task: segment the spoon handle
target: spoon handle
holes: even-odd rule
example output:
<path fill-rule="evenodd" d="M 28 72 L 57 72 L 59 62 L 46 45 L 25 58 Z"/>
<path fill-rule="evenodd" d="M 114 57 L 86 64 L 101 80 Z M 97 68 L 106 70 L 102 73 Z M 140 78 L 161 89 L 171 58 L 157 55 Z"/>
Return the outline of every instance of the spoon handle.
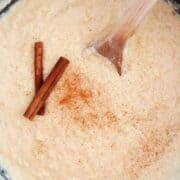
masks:
<path fill-rule="evenodd" d="M 131 0 L 130 4 L 123 14 L 123 15 L 120 20 L 120 23 L 117 29 L 101 42 L 96 45 L 95 44 L 95 49 L 102 55 L 106 57 L 115 65 L 117 69 L 119 74 L 121 74 L 121 68 L 123 53 L 123 49 L 129 37 L 132 36 L 141 21 L 144 17 L 149 11 L 156 2 L 158 0 L 134 0 L 132 3 L 132 0 Z"/>
<path fill-rule="evenodd" d="M 156 2 L 158 0 L 133 0 L 133 3 L 131 0 L 129 5 L 123 14 L 120 20 L 120 23 L 117 30 L 115 32 L 116 35 L 119 34 L 121 35 L 123 32 L 123 36 L 127 38 L 132 35 L 138 26 L 141 22 L 145 15 L 146 15 Z"/>

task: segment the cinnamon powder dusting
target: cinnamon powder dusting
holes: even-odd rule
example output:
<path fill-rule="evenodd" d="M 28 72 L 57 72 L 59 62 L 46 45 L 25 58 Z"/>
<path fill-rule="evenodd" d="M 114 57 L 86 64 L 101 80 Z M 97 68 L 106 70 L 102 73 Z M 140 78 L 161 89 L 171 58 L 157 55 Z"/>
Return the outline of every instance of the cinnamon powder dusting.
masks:
<path fill-rule="evenodd" d="M 96 127 L 97 128 L 102 128 L 106 126 L 110 126 L 116 123 L 117 123 L 118 119 L 116 115 L 110 107 L 109 101 L 103 93 L 102 89 L 98 88 L 90 81 L 86 75 L 79 72 L 70 72 L 70 73 L 66 75 L 62 83 L 59 88 L 58 93 L 59 107 L 69 116 L 72 121 L 71 123 L 78 125 L 81 129 L 85 130 Z"/>
<path fill-rule="evenodd" d="M 63 84 L 66 89 L 65 95 L 60 99 L 59 103 L 62 105 L 68 106 L 70 108 L 74 107 L 77 101 L 80 100 L 84 103 L 87 104 L 88 104 L 91 99 L 93 95 L 93 91 L 87 88 L 83 88 L 81 87 L 82 83 L 82 80 L 79 74 L 73 73 L 69 78 L 65 80 L 64 84 Z"/>
<path fill-rule="evenodd" d="M 154 163 L 162 158 L 166 151 L 168 146 L 170 145 L 174 138 L 173 137 L 174 131 L 170 132 L 170 129 L 168 128 L 156 128 L 150 132 L 145 138 L 145 140 L 141 140 L 138 147 L 134 147 L 129 150 L 128 154 L 125 158 L 124 166 L 125 168 L 126 166 L 125 171 L 130 178 L 131 179 L 137 179 L 143 171 L 145 169 L 150 166 Z"/>
<path fill-rule="evenodd" d="M 141 118 L 133 117 L 130 122 L 131 126 L 135 128 L 138 133 L 139 131 L 139 135 L 136 135 L 138 142 L 128 148 L 127 149 L 127 153 L 125 156 L 123 161 L 124 165 L 124 172 L 126 172 L 126 176 L 130 179 L 138 179 L 140 176 L 145 170 L 147 168 L 151 166 L 158 161 L 163 158 L 163 157 L 170 147 L 172 143 L 177 137 L 179 134 L 180 130 L 180 126 L 177 124 L 159 123 L 161 122 L 160 120 L 158 124 L 158 111 L 161 111 L 163 107 L 165 109 L 164 105 L 156 105 L 151 109 L 150 109 L 146 116 Z"/>
<path fill-rule="evenodd" d="M 40 156 L 45 156 L 45 153 L 47 156 L 48 153 L 47 148 L 44 142 L 45 141 L 35 139 L 33 147 L 32 152 L 35 158 L 36 156 L 38 158 Z"/>

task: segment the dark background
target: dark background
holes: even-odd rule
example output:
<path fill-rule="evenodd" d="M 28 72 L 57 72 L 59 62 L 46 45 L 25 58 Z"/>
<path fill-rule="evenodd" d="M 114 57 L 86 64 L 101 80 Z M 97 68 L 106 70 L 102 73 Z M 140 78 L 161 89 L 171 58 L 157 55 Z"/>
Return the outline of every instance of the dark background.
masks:
<path fill-rule="evenodd" d="M 172 3 L 175 10 L 179 15 L 180 13 L 180 0 L 165 0 Z"/>

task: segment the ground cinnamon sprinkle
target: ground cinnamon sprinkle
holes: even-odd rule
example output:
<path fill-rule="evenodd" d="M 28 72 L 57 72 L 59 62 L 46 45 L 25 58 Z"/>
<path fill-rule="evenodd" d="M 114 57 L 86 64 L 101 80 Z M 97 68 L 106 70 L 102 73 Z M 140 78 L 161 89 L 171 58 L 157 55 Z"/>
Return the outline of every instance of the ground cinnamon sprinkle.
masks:
<path fill-rule="evenodd" d="M 88 104 L 89 100 L 93 97 L 93 94 L 91 90 L 89 89 L 84 88 L 84 89 L 81 87 L 82 81 L 79 74 L 75 73 L 71 74 L 71 77 L 65 80 L 64 86 L 66 90 L 65 95 L 60 99 L 59 103 L 63 105 L 70 106 L 76 105 L 73 103 L 76 103 L 78 99 L 79 100 L 83 101 L 86 104 Z"/>
<path fill-rule="evenodd" d="M 124 166 L 128 176 L 132 179 L 137 179 L 143 171 L 157 161 L 162 158 L 169 146 L 173 140 L 174 133 L 175 134 L 177 134 L 177 130 L 173 132 L 172 127 L 162 127 L 156 128 L 150 127 L 149 130 L 150 131 L 148 135 L 145 135 L 144 139 L 146 140 L 140 140 L 140 144 L 138 147 L 134 147 L 129 150 L 127 150 L 128 152 L 125 162 Z"/>
<path fill-rule="evenodd" d="M 118 119 L 114 112 L 112 111 L 108 100 L 102 100 L 102 89 L 101 91 L 97 88 L 95 88 L 92 82 L 90 82 L 88 78 L 83 74 L 79 72 L 75 72 L 73 71 L 66 75 L 64 80 L 60 86 L 59 88 L 58 95 L 59 106 L 64 112 L 68 114 L 72 120 L 72 124 L 76 124 L 84 130 L 90 129 L 96 127 L 100 128 L 111 125 L 118 121 Z"/>
<path fill-rule="evenodd" d="M 138 179 L 144 171 L 162 158 L 168 151 L 170 146 L 174 139 L 178 134 L 179 133 L 179 129 L 178 125 L 174 124 L 170 124 L 167 122 L 162 124 L 159 120 L 158 117 L 158 112 L 163 110 L 167 107 L 161 104 L 157 103 L 150 108 L 148 112 L 147 112 L 143 115 L 137 115 L 137 111 L 136 113 L 130 112 L 127 114 L 131 114 L 132 118 L 129 118 L 130 120 L 126 122 L 138 132 L 139 136 L 136 136 L 136 139 L 134 139 L 135 144 L 132 147 L 132 143 L 127 149 L 127 153 L 124 157 L 123 161 L 124 167 L 124 171 L 126 172 L 126 176 L 127 176 L 131 179 Z"/>
<path fill-rule="evenodd" d="M 105 117 L 110 120 L 112 121 L 110 122 L 116 122 L 117 121 L 117 117 L 116 116 L 113 112 L 109 111 L 108 110 L 105 114 Z"/>

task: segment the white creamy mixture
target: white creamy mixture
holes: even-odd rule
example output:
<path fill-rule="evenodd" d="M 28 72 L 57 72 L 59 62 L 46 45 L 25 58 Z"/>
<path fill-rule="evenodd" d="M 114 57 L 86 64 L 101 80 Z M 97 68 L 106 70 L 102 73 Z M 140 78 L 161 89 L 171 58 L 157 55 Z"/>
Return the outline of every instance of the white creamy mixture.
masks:
<path fill-rule="evenodd" d="M 123 74 L 120 78 L 113 65 L 105 58 L 86 48 L 106 35 L 114 28 L 129 0 L 30 0 L 22 0 L 13 7 L 8 14 L 1 19 L 0 24 L 0 80 L 1 84 L 0 93 L 0 161 L 4 163 L 14 180 L 42 180 L 47 179 L 58 180 L 65 179 L 110 180 L 133 180 L 137 179 L 152 180 L 159 180 L 180 179 L 180 90 L 180 52 L 180 19 L 165 2 L 160 0 L 146 17 L 134 36 L 129 40 L 124 53 Z M 60 56 L 65 56 L 71 61 L 70 65 L 48 100 L 45 116 L 36 116 L 32 122 L 24 118 L 23 114 L 34 94 L 34 82 L 33 49 L 34 41 L 43 41 L 45 46 L 44 67 L 46 76 Z"/>

